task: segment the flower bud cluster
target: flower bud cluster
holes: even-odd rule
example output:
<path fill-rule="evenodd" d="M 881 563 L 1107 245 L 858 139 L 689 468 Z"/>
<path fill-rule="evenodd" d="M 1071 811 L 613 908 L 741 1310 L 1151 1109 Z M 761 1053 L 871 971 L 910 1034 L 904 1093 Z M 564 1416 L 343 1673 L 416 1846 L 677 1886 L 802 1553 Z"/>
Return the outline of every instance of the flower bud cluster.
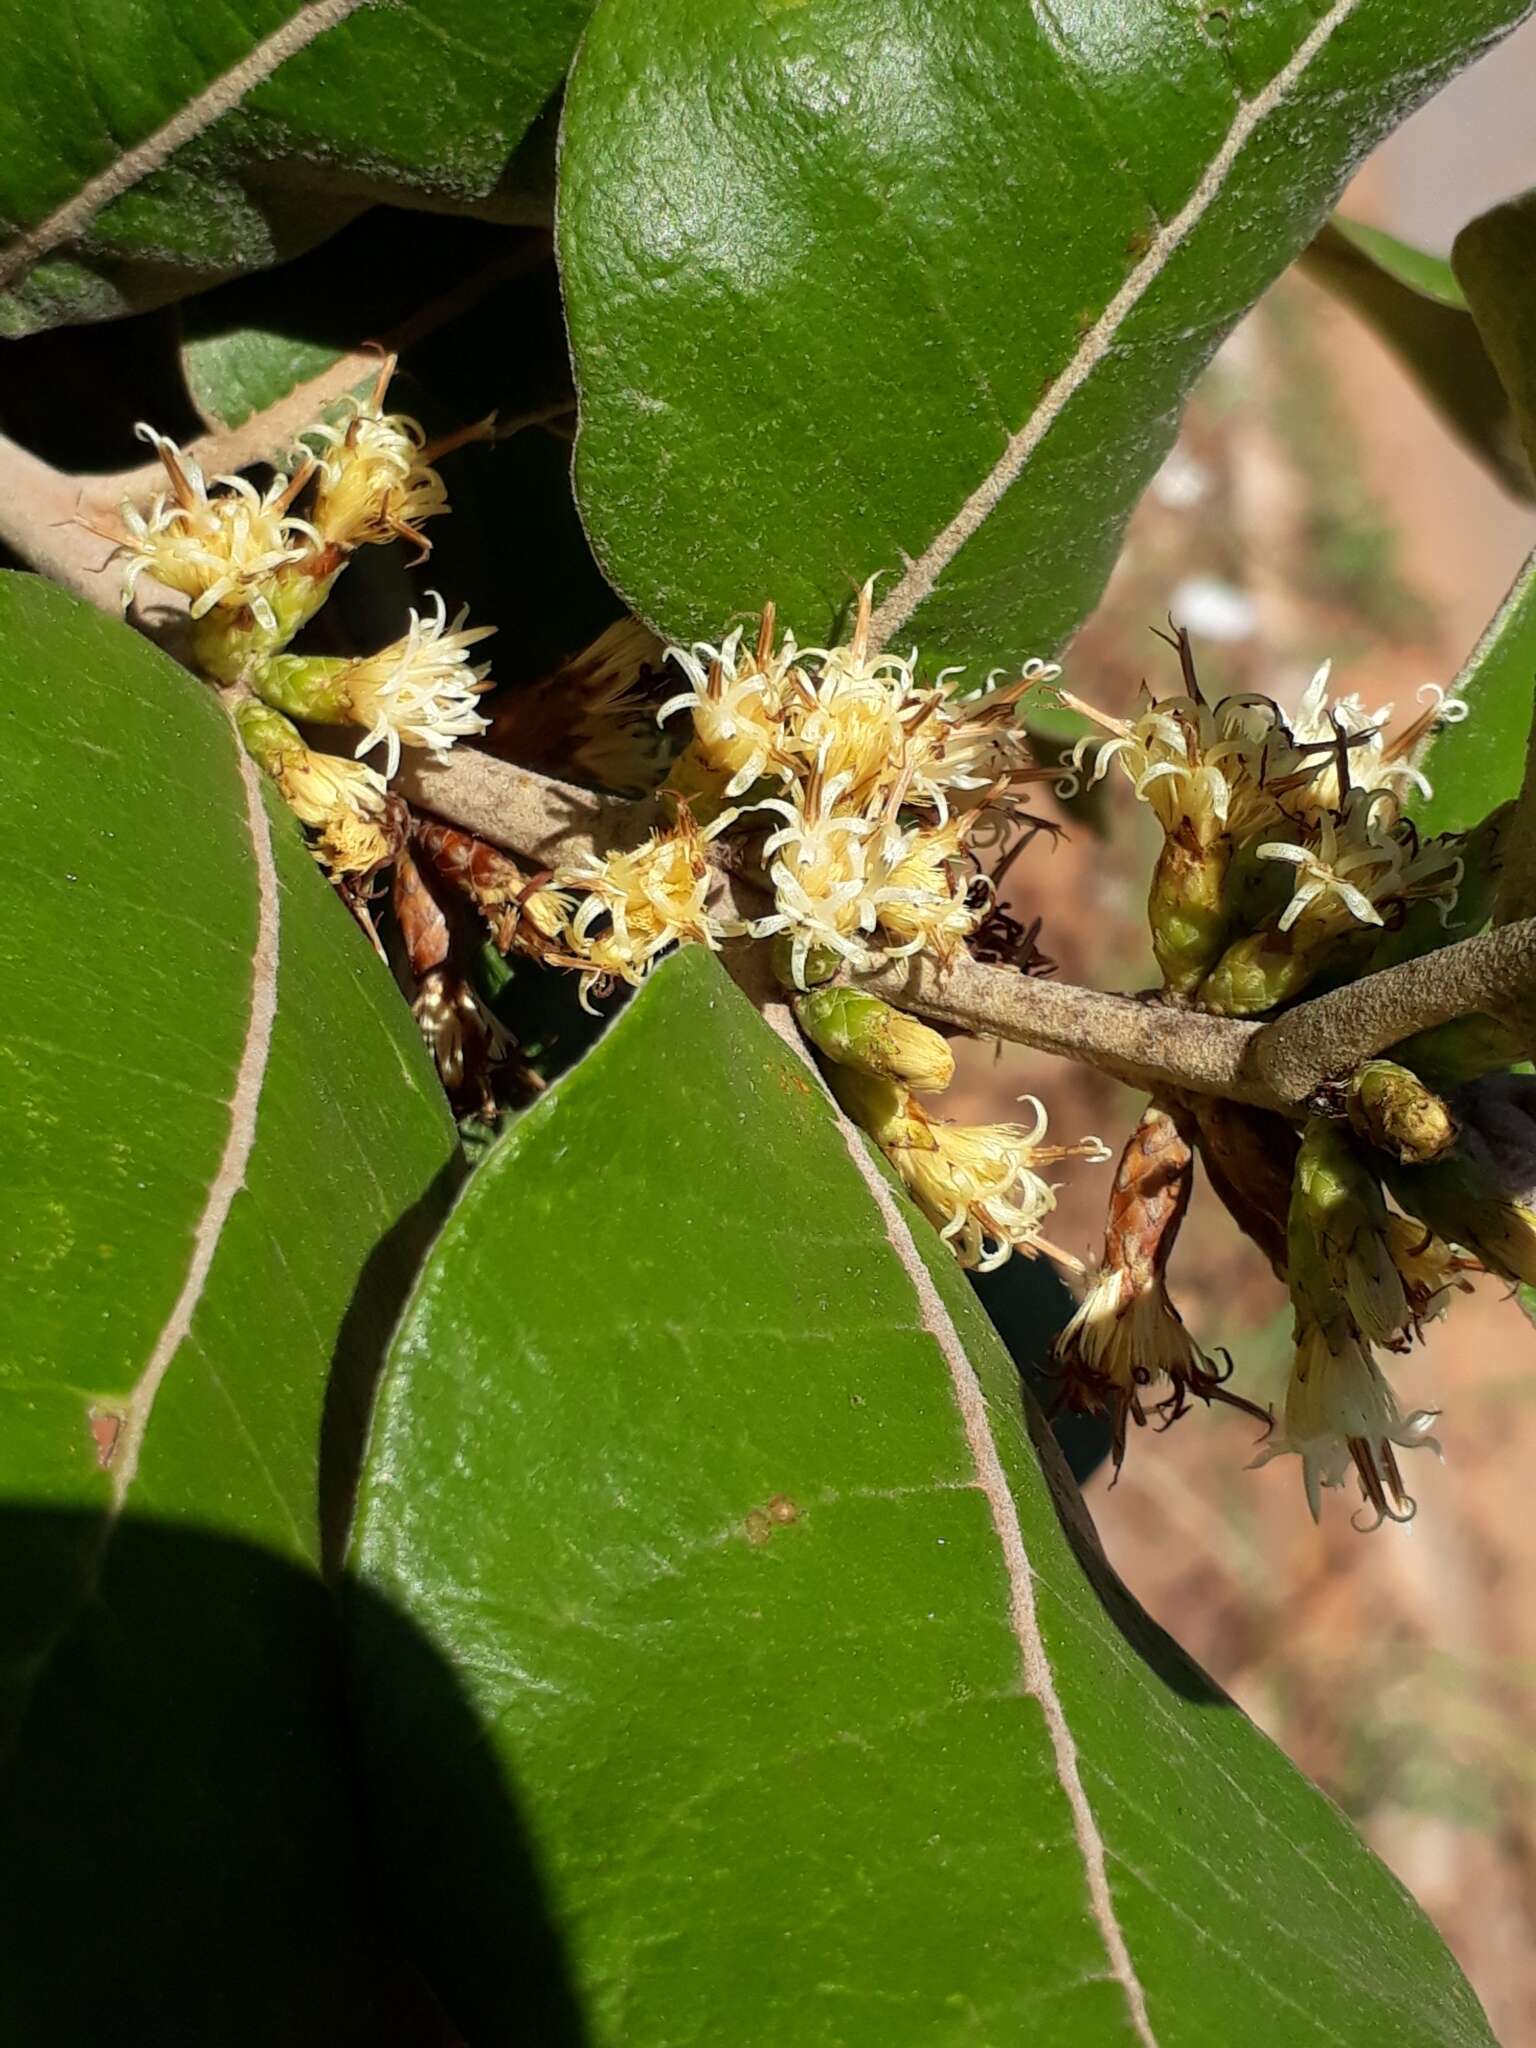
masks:
<path fill-rule="evenodd" d="M 1377 1347 L 1405 1351 L 1425 1320 L 1446 1308 L 1460 1266 L 1449 1246 L 1427 1229 L 1391 1214 L 1365 1155 L 1344 1126 L 1319 1116 L 1309 1120 L 1297 1155 L 1288 1229 L 1288 1275 L 1295 1320 L 1295 1347 L 1281 1423 L 1254 1463 L 1290 1453 L 1300 1456 L 1307 1501 L 1317 1519 L 1322 1489 L 1340 1487 L 1354 1471 L 1373 1522 L 1412 1520 L 1416 1505 L 1404 1488 L 1396 1451 L 1438 1445 L 1431 1433 L 1436 1411 L 1421 1409 L 1404 1414 L 1375 1354 Z"/>
<path fill-rule="evenodd" d="M 1536 1284 L 1536 1081 L 1509 1071 L 1522 1049 L 1506 1020 L 1471 1016 L 1419 1032 L 1321 1091 L 1299 1133 L 1282 1117 L 1235 1102 L 1186 1099 L 1173 1103 L 1225 1204 L 1289 1285 L 1295 1348 L 1281 1411 L 1255 1463 L 1295 1453 L 1314 1517 L 1324 1491 L 1357 1480 L 1371 1528 L 1415 1513 L 1398 1464 L 1401 1452 L 1433 1444 L 1434 1410 L 1401 1406 L 1380 1356 L 1408 1351 L 1478 1269 Z M 1421 715 L 1394 733 L 1390 707 L 1369 713 L 1355 696 L 1329 700 L 1325 666 L 1291 715 L 1255 695 L 1208 701 L 1199 688 L 1187 635 L 1178 636 L 1184 689 L 1121 721 L 1064 697 L 1110 735 L 1074 747 L 1068 761 L 1095 781 L 1116 765 L 1163 828 L 1148 910 L 1166 1001 L 1238 1017 L 1270 1016 L 1319 985 L 1335 987 L 1472 933 L 1490 917 L 1507 815 L 1496 812 L 1470 833 L 1421 840 L 1406 808 L 1430 790 L 1413 754 L 1437 726 L 1464 718 L 1466 705 L 1432 685 Z M 1057 1346 L 1065 1402 L 1109 1414 L 1118 1462 L 1129 1421 L 1176 1417 L 1189 1394 L 1229 1400 L 1167 1295 L 1165 1266 L 1183 1203 L 1169 1200 L 1176 1143 L 1163 1133 L 1159 1171 L 1151 1172 L 1146 1135 L 1169 1117 L 1155 1107 L 1127 1149 L 1112 1192 L 1104 1265 Z"/>

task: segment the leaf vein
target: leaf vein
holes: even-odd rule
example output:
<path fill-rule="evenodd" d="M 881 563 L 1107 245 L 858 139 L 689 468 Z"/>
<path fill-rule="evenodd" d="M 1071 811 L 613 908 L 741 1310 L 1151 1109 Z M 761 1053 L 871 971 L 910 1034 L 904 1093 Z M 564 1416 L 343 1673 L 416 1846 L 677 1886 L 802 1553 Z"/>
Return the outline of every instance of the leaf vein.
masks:
<path fill-rule="evenodd" d="M 81 185 L 78 191 L 0 251 L 0 289 L 7 286 L 56 246 L 84 232 L 98 213 L 164 165 L 179 148 L 198 137 L 315 38 L 373 0 L 313 0 L 185 104 L 161 126 Z"/>
<path fill-rule="evenodd" d="M 1334 0 L 1288 61 L 1260 92 L 1244 103 L 1188 201 L 1153 238 L 1147 250 L 985 478 L 919 557 L 911 561 L 874 614 L 872 629 L 876 645 L 900 628 L 931 592 L 958 552 L 974 535 L 1023 472 L 1027 462 L 1091 374 L 1111 352 L 1120 329 L 1219 196 L 1243 148 L 1261 123 L 1281 105 L 1341 24 L 1355 12 L 1362 0 Z"/>
<path fill-rule="evenodd" d="M 1034 1598 L 1033 1573 L 1018 1513 L 991 1428 L 985 1396 L 962 1341 L 889 1188 L 859 1136 L 836 1105 L 804 1051 L 788 1009 L 773 1002 L 764 1007 L 764 1018 L 815 1077 L 832 1108 L 848 1154 L 870 1191 L 894 1253 L 912 1283 L 924 1324 L 943 1356 L 979 1487 L 988 1503 L 1008 1582 L 1010 1620 L 1019 1651 L 1024 1690 L 1038 1702 L 1044 1718 L 1057 1776 L 1067 1804 L 1083 1865 L 1091 1910 L 1113 1974 L 1124 1993 L 1133 2029 L 1143 2048 L 1158 2048 L 1142 1987 L 1118 1919 L 1107 1873 L 1105 1846 L 1083 1784 L 1076 1744 L 1057 1689 Z"/>
<path fill-rule="evenodd" d="M 243 749 L 237 751 L 258 893 L 258 928 L 253 952 L 251 996 L 246 1035 L 229 1104 L 230 1122 L 224 1150 L 194 1235 L 191 1256 L 181 1288 L 126 1405 L 113 1466 L 113 1511 L 120 1512 L 135 1478 L 146 1433 L 160 1387 L 173 1360 L 190 1331 L 236 1197 L 243 1186 L 253 1148 L 276 1015 L 280 925 L 279 892 L 270 831 L 257 769 Z"/>

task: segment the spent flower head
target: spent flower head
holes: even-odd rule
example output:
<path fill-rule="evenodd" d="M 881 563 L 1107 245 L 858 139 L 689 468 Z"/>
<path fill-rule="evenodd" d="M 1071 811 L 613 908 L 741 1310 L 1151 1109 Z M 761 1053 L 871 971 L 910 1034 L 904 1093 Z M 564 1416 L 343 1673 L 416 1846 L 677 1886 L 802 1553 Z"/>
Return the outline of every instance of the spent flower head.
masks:
<path fill-rule="evenodd" d="M 1432 1433 L 1437 1411 L 1423 1409 L 1404 1414 L 1372 1354 L 1346 1316 L 1321 1322 L 1304 1315 L 1299 1321 L 1281 1428 L 1251 1462 L 1256 1467 L 1289 1453 L 1301 1457 L 1306 1498 L 1314 1520 L 1320 1517 L 1321 1489 L 1342 1487 L 1353 1469 L 1373 1520 L 1363 1526 L 1372 1530 L 1386 1521 L 1411 1522 L 1417 1505 L 1404 1488 L 1396 1451 L 1440 1447 Z"/>

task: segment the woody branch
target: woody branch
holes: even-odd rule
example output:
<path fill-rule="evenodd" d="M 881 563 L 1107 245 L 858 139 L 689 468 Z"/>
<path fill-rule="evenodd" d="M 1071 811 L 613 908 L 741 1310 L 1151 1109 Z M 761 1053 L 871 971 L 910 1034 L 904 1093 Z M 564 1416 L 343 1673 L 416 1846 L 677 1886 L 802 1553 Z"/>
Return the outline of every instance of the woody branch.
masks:
<path fill-rule="evenodd" d="M 1363 1061 L 1415 1032 L 1473 1013 L 1507 1011 L 1536 989 L 1536 918 L 1458 943 L 1299 1005 L 1270 1024 L 1243 1022 L 1028 976 L 961 957 L 947 968 L 929 960 L 895 962 L 854 978 L 858 985 L 929 1018 L 1094 1066 L 1136 1086 L 1218 1096 L 1295 1115 L 1325 1083 L 1345 1077 Z M 410 801 L 542 867 L 634 838 L 657 821 L 654 804 L 622 802 L 550 780 L 484 754 L 462 751 L 404 769 L 398 787 Z M 741 878 L 722 875 L 722 891 L 740 890 Z"/>

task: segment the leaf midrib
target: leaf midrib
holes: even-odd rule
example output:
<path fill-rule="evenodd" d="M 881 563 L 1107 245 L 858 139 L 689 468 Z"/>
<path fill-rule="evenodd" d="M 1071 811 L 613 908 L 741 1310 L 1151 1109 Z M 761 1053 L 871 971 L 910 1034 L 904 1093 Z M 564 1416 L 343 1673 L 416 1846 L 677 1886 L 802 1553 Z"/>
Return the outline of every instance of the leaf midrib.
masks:
<path fill-rule="evenodd" d="M 1120 329 L 1219 196 L 1248 139 L 1284 101 L 1337 30 L 1364 0 L 1335 0 L 1278 73 L 1255 95 L 1243 104 L 1185 206 L 1154 234 L 1147 250 L 1019 430 L 1010 439 L 997 463 L 918 558 L 910 560 L 873 615 L 872 634 L 875 645 L 884 645 L 932 593 L 949 564 L 983 524 L 1023 472 L 1031 456 L 1099 364 L 1108 356 Z"/>
<path fill-rule="evenodd" d="M 376 0 L 308 0 L 290 19 L 256 45 L 239 62 L 211 82 L 152 133 L 125 151 L 34 225 L 22 231 L 0 251 L 0 289 L 4 289 L 54 249 L 82 233 L 99 212 L 163 166 L 175 152 L 204 133 L 282 65 L 320 35 Z"/>
<path fill-rule="evenodd" d="M 1106 1953 L 1110 1973 L 1124 1994 L 1133 2031 L 1142 2048 L 1159 2048 L 1148 2014 L 1145 1994 L 1116 1911 L 1107 1871 L 1107 1848 L 1082 1779 L 1077 1747 L 1056 1683 L 1034 1596 L 1034 1575 L 1017 1506 L 991 1426 L 983 1390 L 959 1332 L 940 1295 L 909 1226 L 863 1140 L 832 1097 L 806 1052 L 790 1010 L 779 1002 L 764 1005 L 763 1016 L 791 1052 L 810 1071 L 826 1099 L 848 1156 L 868 1189 L 892 1251 L 913 1288 L 921 1326 L 940 1349 L 972 1462 L 976 1488 L 985 1498 L 1009 1588 L 1009 1625 L 1019 1651 L 1023 1690 L 1039 1704 L 1045 1722 L 1055 1774 L 1069 1812 L 1084 1871 L 1090 1911 Z"/>

